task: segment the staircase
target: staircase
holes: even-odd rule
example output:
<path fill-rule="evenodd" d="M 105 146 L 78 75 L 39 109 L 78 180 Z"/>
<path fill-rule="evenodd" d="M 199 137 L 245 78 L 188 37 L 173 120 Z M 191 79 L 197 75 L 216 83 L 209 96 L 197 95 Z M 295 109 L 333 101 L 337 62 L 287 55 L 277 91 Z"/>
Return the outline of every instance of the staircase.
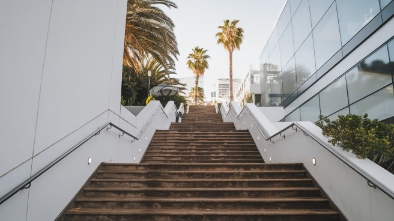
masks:
<path fill-rule="evenodd" d="M 306 221 L 310 220 L 329 221 L 340 220 L 339 213 L 331 209 L 328 200 L 321 197 L 320 189 L 314 186 L 312 179 L 308 178 L 305 170 L 302 164 L 265 164 L 262 159 L 248 131 L 239 131 L 235 130 L 233 123 L 223 123 L 220 115 L 216 114 L 213 106 L 190 106 L 190 113 L 186 114 L 181 123 L 171 125 L 170 131 L 157 131 L 150 144 L 141 164 L 119 164 L 103 163 L 75 200 L 72 208 L 66 211 L 60 220 L 75 221 L 86 221 L 101 220 L 105 221 L 124 220 L 157 220 L 164 221 L 181 220 L 222 221 L 226 220 L 237 221 L 253 220 L 276 221 Z"/>

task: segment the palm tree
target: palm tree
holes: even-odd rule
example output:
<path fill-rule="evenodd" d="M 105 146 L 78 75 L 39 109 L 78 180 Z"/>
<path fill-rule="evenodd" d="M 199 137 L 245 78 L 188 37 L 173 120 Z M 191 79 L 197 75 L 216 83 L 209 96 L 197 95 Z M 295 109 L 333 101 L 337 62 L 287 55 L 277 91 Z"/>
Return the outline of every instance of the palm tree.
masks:
<path fill-rule="evenodd" d="M 230 22 L 229 20 L 224 20 L 224 24 L 225 25 L 217 27 L 222 30 L 216 34 L 217 40 L 217 44 L 223 44 L 224 48 L 229 52 L 229 70 L 230 92 L 230 101 L 233 101 L 233 80 L 232 59 L 233 51 L 236 49 L 240 50 L 240 46 L 243 40 L 243 29 L 238 27 L 237 26 L 237 22 L 238 24 L 239 20 L 234 20 Z"/>
<path fill-rule="evenodd" d="M 205 53 L 208 51 L 203 49 L 197 46 L 193 49 L 193 53 L 189 54 L 187 58 L 187 65 L 190 70 L 192 70 L 196 77 L 195 80 L 195 90 L 198 91 L 198 81 L 200 76 L 204 75 L 205 71 L 205 70 L 209 68 L 209 65 L 207 59 L 211 57 Z M 197 104 L 197 93 L 195 93 L 195 104 Z"/>
<path fill-rule="evenodd" d="M 149 57 L 153 57 L 167 69 L 172 69 L 175 63 L 173 57 L 176 59 L 179 54 L 176 38 L 173 30 L 175 26 L 172 20 L 159 8 L 154 5 L 163 5 L 172 8 L 177 8 L 176 4 L 169 0 L 128 0 L 127 5 L 126 23 L 124 47 L 124 58 L 123 56 L 124 65 L 134 68 L 136 72 L 140 72 L 146 61 Z"/>
<path fill-rule="evenodd" d="M 146 91 L 150 89 L 150 88 L 147 88 L 147 73 L 149 69 L 151 72 L 151 80 L 150 84 L 151 88 L 158 85 L 163 84 L 173 85 L 179 88 L 179 93 L 185 95 L 184 89 L 186 89 L 185 84 L 179 82 L 179 80 L 170 76 L 176 74 L 173 70 L 166 71 L 162 64 L 161 64 L 153 58 L 151 58 L 145 62 L 144 65 L 138 73 L 131 67 L 124 66 L 123 69 L 122 81 L 121 104 L 126 106 L 133 105 L 144 105 L 147 97 Z"/>
<path fill-rule="evenodd" d="M 176 73 L 173 69 L 169 70 L 167 69 L 160 63 L 153 58 L 150 58 L 146 63 L 144 67 L 143 74 L 147 75 L 148 70 L 150 70 L 152 75 L 151 78 L 151 88 L 160 84 L 164 84 L 171 85 L 178 87 L 180 95 L 181 94 L 185 94 L 184 90 L 186 90 L 186 84 L 180 82 L 178 78 L 171 77 L 171 75 L 176 75 Z"/>
<path fill-rule="evenodd" d="M 194 99 L 197 95 L 198 101 L 199 102 L 194 104 L 197 105 L 199 103 L 203 103 L 204 101 L 205 96 L 204 93 L 204 89 L 200 87 L 198 87 L 198 90 L 196 95 L 195 92 L 195 88 L 191 88 L 191 90 L 189 94 L 189 97 L 193 98 L 194 96 Z"/>

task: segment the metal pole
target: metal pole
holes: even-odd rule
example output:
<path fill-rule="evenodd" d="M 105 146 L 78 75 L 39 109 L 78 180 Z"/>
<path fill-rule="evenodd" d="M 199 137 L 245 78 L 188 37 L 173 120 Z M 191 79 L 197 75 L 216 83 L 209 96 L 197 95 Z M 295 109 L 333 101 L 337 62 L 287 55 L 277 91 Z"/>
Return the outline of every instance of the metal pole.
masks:
<path fill-rule="evenodd" d="M 151 74 L 151 70 L 148 70 L 148 89 L 147 87 L 148 94 L 147 92 L 149 98 L 150 81 Z"/>

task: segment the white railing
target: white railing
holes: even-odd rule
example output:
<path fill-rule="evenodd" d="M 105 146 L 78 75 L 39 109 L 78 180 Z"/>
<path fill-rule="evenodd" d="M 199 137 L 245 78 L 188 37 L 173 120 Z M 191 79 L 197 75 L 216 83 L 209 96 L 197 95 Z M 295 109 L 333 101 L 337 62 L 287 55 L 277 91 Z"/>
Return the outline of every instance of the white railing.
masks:
<path fill-rule="evenodd" d="M 233 101 L 229 109 L 223 108 L 222 113 L 223 119 L 234 122 L 237 129 L 245 129 L 249 130 L 263 158 L 266 163 L 303 163 L 306 168 L 345 216 L 350 220 L 357 220 L 368 221 L 372 220 L 387 221 L 391 221 L 394 215 L 394 175 L 390 173 L 368 159 L 359 159 L 354 155 L 328 143 L 328 138 L 323 136 L 320 128 L 310 122 L 272 122 L 253 104 L 247 104 L 239 113 L 236 118 L 230 115 L 237 113 L 239 105 Z"/>

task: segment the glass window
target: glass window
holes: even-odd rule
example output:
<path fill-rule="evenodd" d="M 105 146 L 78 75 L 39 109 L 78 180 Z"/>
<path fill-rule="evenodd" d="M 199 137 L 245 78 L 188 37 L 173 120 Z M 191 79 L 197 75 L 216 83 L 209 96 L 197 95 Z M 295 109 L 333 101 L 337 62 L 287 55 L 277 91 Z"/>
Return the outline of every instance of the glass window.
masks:
<path fill-rule="evenodd" d="M 296 11 L 298 7 L 302 0 L 289 0 L 290 4 L 290 8 L 291 14 L 292 16 Z M 306 2 L 308 2 L 308 0 L 303 0 Z"/>
<path fill-rule="evenodd" d="M 281 63 L 282 67 L 285 66 L 290 59 L 294 54 L 293 40 L 292 29 L 291 24 L 289 24 L 286 30 L 282 36 L 280 40 L 280 47 Z"/>
<path fill-rule="evenodd" d="M 260 84 L 260 74 L 253 74 L 252 77 L 252 84 Z"/>
<path fill-rule="evenodd" d="M 335 2 L 327 12 L 316 27 L 313 32 L 314 43 L 315 51 L 316 65 L 316 69 L 318 69 L 330 58 L 341 48 L 341 44 L 338 23 Z M 318 1 L 319 3 L 325 1 Z"/>
<path fill-rule="evenodd" d="M 270 37 L 268 41 L 269 54 L 271 54 L 277 44 L 279 40 L 278 34 L 278 30 L 277 25 L 276 25 L 272 32 Z"/>
<path fill-rule="evenodd" d="M 278 21 L 278 28 L 279 38 L 282 35 L 287 26 L 290 21 L 291 16 L 290 15 L 290 7 L 289 3 L 286 3 L 286 5 L 283 10 L 281 15 Z"/>
<path fill-rule="evenodd" d="M 348 106 L 348 101 L 347 97 L 346 84 L 345 77 L 341 77 L 326 88 L 319 94 L 320 96 L 320 100 L 321 114 L 324 116 L 328 116 L 347 106 Z"/>
<path fill-rule="evenodd" d="M 282 79 L 283 97 L 285 99 L 295 91 L 296 87 L 296 81 L 295 68 L 295 64 L 294 59 L 291 59 L 287 65 L 283 70 L 281 74 Z"/>
<path fill-rule="evenodd" d="M 390 85 L 376 93 L 369 96 L 350 106 L 350 113 L 360 115 L 367 113 L 370 119 L 374 119 L 383 120 L 394 116 L 394 102 L 393 85 Z"/>
<path fill-rule="evenodd" d="M 276 71 L 280 72 L 281 70 L 280 55 L 279 44 L 278 44 L 273 51 L 270 56 L 269 59 L 271 65 L 270 66 L 270 70 L 275 71 Z"/>
<path fill-rule="evenodd" d="M 261 65 L 263 65 L 270 62 L 268 60 L 269 54 L 268 49 L 268 45 L 267 43 L 263 50 L 259 58 L 259 61 Z"/>
<path fill-rule="evenodd" d="M 381 9 L 385 8 L 392 0 L 380 0 Z"/>
<path fill-rule="evenodd" d="M 281 102 L 282 104 L 282 81 L 280 76 L 279 78 L 278 72 L 272 71 L 270 75 L 268 80 L 269 80 L 270 87 L 269 90 L 269 102 L 270 106 L 278 106 Z"/>
<path fill-rule="evenodd" d="M 351 112 L 349 112 L 349 107 L 347 107 L 333 114 L 328 117 L 331 121 L 336 120 L 338 117 L 338 115 L 347 115 Z"/>
<path fill-rule="evenodd" d="M 301 116 L 301 120 L 304 121 L 310 121 L 315 122 L 319 120 L 320 111 L 319 104 L 319 96 L 315 96 L 307 102 L 301 106 L 300 110 Z"/>
<path fill-rule="evenodd" d="M 278 68 L 271 64 L 265 64 L 262 68 L 261 77 L 260 81 L 262 94 L 262 105 L 265 106 L 277 106 L 282 102 L 281 97 L 281 88 L 282 84 L 280 79 L 279 76 L 279 71 L 275 70 Z"/>
<path fill-rule="evenodd" d="M 349 98 L 349 102 L 352 103 L 388 85 L 392 83 L 392 79 L 391 75 L 390 68 L 387 46 L 386 45 L 362 61 L 352 69 L 346 74 L 346 78 L 348 87 Z"/>
<path fill-rule="evenodd" d="M 326 12 L 327 10 L 333 2 L 333 0 L 326 0 L 322 1 L 314 0 L 309 0 L 311 16 L 312 27 L 315 27 L 316 25 Z"/>
<path fill-rule="evenodd" d="M 285 117 L 285 122 L 301 121 L 300 120 L 300 111 L 301 110 L 297 109 L 296 110 L 292 112 L 292 113 Z"/>
<path fill-rule="evenodd" d="M 388 43 L 388 48 L 390 56 L 390 60 L 392 72 L 393 76 L 394 74 L 394 39 L 392 40 Z"/>
<path fill-rule="evenodd" d="M 307 0 L 306 0 L 301 3 L 301 4 L 292 19 L 293 30 L 294 40 L 294 49 L 297 50 L 302 43 L 304 41 L 311 31 L 311 25 L 310 16 L 309 5 Z"/>
<path fill-rule="evenodd" d="M 370 21 L 380 12 L 379 4 L 378 0 L 337 0 L 336 2 L 338 6 L 338 12 L 342 45 L 344 45 Z"/>
<path fill-rule="evenodd" d="M 313 46 L 312 36 L 311 34 L 296 53 L 295 58 L 296 64 L 297 86 L 298 87 L 302 85 L 310 76 L 312 76 L 315 71 L 315 60 Z"/>

